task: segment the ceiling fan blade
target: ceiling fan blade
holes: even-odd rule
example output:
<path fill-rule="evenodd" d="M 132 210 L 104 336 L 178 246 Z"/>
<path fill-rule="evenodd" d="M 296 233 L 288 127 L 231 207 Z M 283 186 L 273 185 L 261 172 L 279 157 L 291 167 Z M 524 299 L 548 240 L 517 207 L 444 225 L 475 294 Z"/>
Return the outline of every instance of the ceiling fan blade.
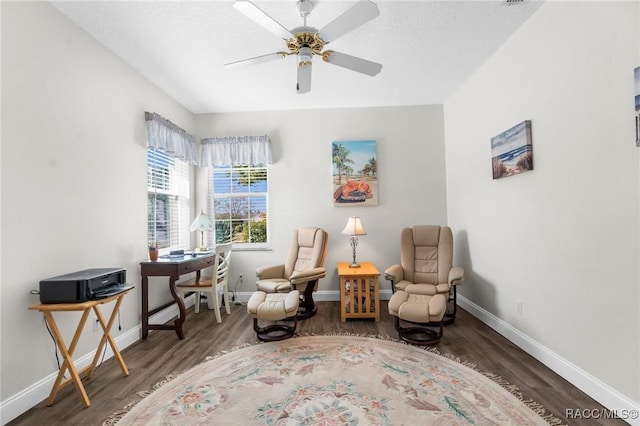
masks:
<path fill-rule="evenodd" d="M 320 37 L 327 43 L 335 40 L 345 34 L 368 22 L 378 16 L 380 12 L 376 4 L 368 0 L 363 0 L 356 4 L 341 15 L 336 18 L 319 31 Z"/>
<path fill-rule="evenodd" d="M 273 61 L 273 60 L 282 59 L 286 58 L 287 53 L 283 52 L 275 52 L 277 53 L 272 53 L 244 59 L 224 64 L 226 66 L 234 65 L 242 63 L 247 63 L 256 64 Z"/>
<path fill-rule="evenodd" d="M 375 76 L 383 69 L 381 64 L 346 54 L 329 50 L 323 52 L 322 57 L 324 61 L 338 66 L 371 76 Z"/>
<path fill-rule="evenodd" d="M 248 0 L 237 0 L 233 3 L 233 7 L 247 17 L 282 39 L 286 40 L 293 37 L 289 30 L 288 30 L 257 6 Z"/>
<path fill-rule="evenodd" d="M 310 61 L 308 62 L 301 62 L 298 64 L 297 79 L 297 94 L 303 94 L 309 92 L 311 88 L 311 75 L 312 65 Z"/>

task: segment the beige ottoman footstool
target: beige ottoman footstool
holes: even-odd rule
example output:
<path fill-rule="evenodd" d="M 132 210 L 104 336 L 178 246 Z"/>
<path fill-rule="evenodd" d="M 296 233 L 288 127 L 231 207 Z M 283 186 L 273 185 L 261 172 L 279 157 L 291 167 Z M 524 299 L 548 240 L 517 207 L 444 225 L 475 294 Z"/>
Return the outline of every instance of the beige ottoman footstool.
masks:
<path fill-rule="evenodd" d="M 389 313 L 395 317 L 395 327 L 399 334 L 400 339 L 406 342 L 416 345 L 426 345 L 430 346 L 438 343 L 443 334 L 443 320 L 446 310 L 446 297 L 442 294 L 429 295 L 412 293 L 410 284 L 405 290 L 397 290 L 392 296 L 388 304 Z M 401 326 L 400 320 L 414 324 L 411 326 Z"/>
<path fill-rule="evenodd" d="M 275 341 L 289 338 L 294 335 L 297 325 L 297 314 L 299 303 L 299 291 L 294 290 L 288 293 L 266 293 L 262 291 L 256 291 L 251 297 L 247 304 L 247 312 L 254 317 L 254 330 L 256 331 L 258 339 L 265 341 Z M 259 326 L 259 321 L 279 321 L 293 318 L 293 325 L 281 324 L 272 324 L 262 327 Z"/>

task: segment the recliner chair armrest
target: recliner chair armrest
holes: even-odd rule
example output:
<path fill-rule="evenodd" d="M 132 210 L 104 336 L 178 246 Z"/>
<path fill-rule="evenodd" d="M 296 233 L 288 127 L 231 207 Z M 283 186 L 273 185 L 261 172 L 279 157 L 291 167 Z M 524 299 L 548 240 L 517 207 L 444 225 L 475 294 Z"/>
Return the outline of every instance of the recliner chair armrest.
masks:
<path fill-rule="evenodd" d="M 326 269 L 323 267 L 318 267 L 305 271 L 295 272 L 289 277 L 289 281 L 293 284 L 298 284 L 315 280 L 322 278 L 326 276 Z"/>
<path fill-rule="evenodd" d="M 385 270 L 385 279 L 392 281 L 396 283 L 403 280 L 404 278 L 404 272 L 402 267 L 400 264 L 396 264 L 391 266 Z"/>
<path fill-rule="evenodd" d="M 464 282 L 464 270 L 463 268 L 458 266 L 454 266 L 449 272 L 448 281 L 450 285 L 455 285 L 460 284 L 463 280 Z"/>
<path fill-rule="evenodd" d="M 256 275 L 259 280 L 267 279 L 280 278 L 284 278 L 284 264 L 279 265 L 265 266 L 256 268 Z"/>

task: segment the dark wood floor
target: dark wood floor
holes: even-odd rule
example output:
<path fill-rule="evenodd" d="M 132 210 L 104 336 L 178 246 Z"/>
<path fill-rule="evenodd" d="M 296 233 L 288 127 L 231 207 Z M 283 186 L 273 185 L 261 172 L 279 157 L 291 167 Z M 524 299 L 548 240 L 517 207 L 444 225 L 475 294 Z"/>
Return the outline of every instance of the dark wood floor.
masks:
<path fill-rule="evenodd" d="M 137 392 L 149 390 L 167 375 L 185 370 L 205 360 L 206 356 L 228 350 L 240 345 L 257 343 L 252 327 L 252 321 L 244 306 L 234 305 L 230 317 L 223 312 L 223 322 L 217 325 L 213 311 L 202 310 L 198 315 L 189 308 L 185 325 L 186 338 L 181 342 L 173 331 L 155 331 L 144 341 L 140 341 L 121 351 L 131 375 L 124 377 L 114 359 L 107 360 L 84 385 L 91 401 L 91 407 L 84 409 L 75 387 L 69 386 L 59 392 L 53 406 L 47 407 L 42 402 L 10 423 L 12 425 L 101 425 L 106 418 L 137 398 Z M 440 352 L 458 356 L 461 360 L 474 363 L 479 370 L 499 375 L 508 382 L 518 387 L 525 396 L 545 406 L 547 410 L 569 425 L 626 425 L 622 420 L 574 420 L 565 418 L 565 409 L 603 409 L 600 405 L 504 338 L 460 308 L 456 322 L 445 327 L 443 339 L 437 347 Z M 373 335 L 396 340 L 397 336 L 385 302 L 381 302 L 381 319 L 378 324 L 372 320 L 350 320 L 340 323 L 339 302 L 318 302 L 318 315 L 299 323 L 299 334 L 346 334 Z"/>

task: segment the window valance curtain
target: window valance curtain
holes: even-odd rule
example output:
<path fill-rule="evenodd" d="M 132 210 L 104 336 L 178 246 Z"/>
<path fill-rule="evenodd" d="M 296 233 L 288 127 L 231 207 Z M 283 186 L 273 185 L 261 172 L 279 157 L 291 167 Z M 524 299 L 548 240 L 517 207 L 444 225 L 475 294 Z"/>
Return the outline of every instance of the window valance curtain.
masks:
<path fill-rule="evenodd" d="M 265 135 L 261 136 L 223 137 L 202 139 L 200 147 L 200 166 L 204 167 L 211 166 L 223 166 L 227 165 L 231 166 L 246 165 L 264 165 L 272 163 L 271 150 L 271 143 L 268 136 Z"/>
<path fill-rule="evenodd" d="M 165 118 L 156 113 L 145 112 L 145 116 L 147 132 L 147 146 L 156 148 L 167 153 L 173 157 L 183 160 L 194 165 L 198 165 L 195 137 Z"/>

